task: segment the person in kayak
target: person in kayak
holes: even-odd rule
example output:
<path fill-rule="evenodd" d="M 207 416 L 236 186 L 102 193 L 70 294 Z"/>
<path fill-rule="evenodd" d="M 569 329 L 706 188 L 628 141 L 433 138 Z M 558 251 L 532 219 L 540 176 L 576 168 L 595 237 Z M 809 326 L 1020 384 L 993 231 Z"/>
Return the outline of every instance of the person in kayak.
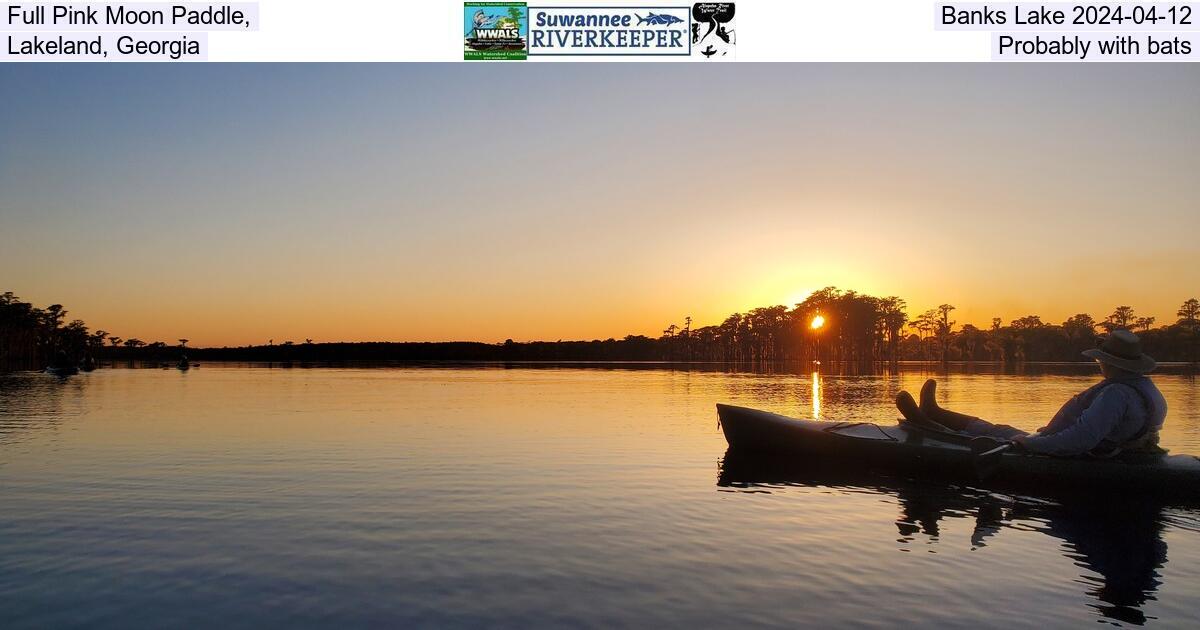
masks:
<path fill-rule="evenodd" d="M 49 367 L 53 369 L 67 369 L 74 366 L 65 350 L 58 350 L 52 359 Z"/>
<path fill-rule="evenodd" d="M 919 405 L 908 392 L 903 391 L 897 396 L 896 405 L 908 422 L 930 428 L 944 428 L 969 434 L 1009 441 L 1030 452 L 1063 456 L 1088 454 L 1108 456 L 1125 451 L 1162 452 L 1158 447 L 1158 434 L 1167 413 L 1166 401 L 1147 374 L 1157 366 L 1155 360 L 1142 352 L 1140 339 L 1129 330 L 1116 330 L 1106 337 L 1099 347 L 1085 351 L 1082 355 L 1097 360 L 1104 379 L 1068 400 L 1045 427 L 1032 434 L 1010 426 L 993 424 L 979 418 L 941 408 L 936 404 L 936 381 L 930 379 L 922 386 Z"/>

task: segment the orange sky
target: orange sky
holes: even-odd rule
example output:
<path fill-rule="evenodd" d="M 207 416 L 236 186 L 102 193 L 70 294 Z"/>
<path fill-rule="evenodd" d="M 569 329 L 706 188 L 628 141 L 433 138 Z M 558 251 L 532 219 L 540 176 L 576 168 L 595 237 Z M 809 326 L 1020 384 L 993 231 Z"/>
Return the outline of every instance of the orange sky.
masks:
<path fill-rule="evenodd" d="M 0 124 L 0 287 L 43 306 L 57 301 L 91 325 L 124 337 L 218 346 L 291 340 L 471 340 L 600 338 L 657 333 L 690 314 L 698 325 L 717 323 L 732 311 L 801 300 L 809 291 L 828 285 L 908 299 L 911 316 L 945 301 L 957 305 L 956 320 L 981 324 L 1035 313 L 1054 323 L 1082 310 L 1100 319 L 1120 303 L 1166 323 L 1182 301 L 1200 293 L 1199 230 L 1200 71 L 1190 66 L 986 66 L 740 65 L 717 68 L 629 64 L 530 65 L 211 67 L 32 71 L 0 68 L 5 90 L 28 95 Z M 499 84 L 516 97 L 479 98 L 480 87 Z"/>

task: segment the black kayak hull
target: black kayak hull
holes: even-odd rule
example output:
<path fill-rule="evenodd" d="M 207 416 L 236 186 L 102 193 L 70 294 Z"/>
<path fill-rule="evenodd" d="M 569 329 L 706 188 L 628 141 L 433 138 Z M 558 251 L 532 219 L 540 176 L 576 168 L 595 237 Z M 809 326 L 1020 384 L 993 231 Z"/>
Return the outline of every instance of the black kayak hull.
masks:
<path fill-rule="evenodd" d="M 810 464 L 837 465 L 856 470 L 901 471 L 1020 489 L 1029 492 L 1072 487 L 1098 491 L 1111 490 L 1132 491 L 1174 496 L 1200 496 L 1200 459 L 1189 455 L 1129 455 L 1110 459 L 1053 457 L 1008 451 L 1000 457 L 998 465 L 988 468 L 986 480 L 981 478 L 976 456 L 971 450 L 968 436 L 935 433 L 900 425 L 895 426 L 796 419 L 755 409 L 718 404 L 717 408 L 721 427 L 731 450 L 784 457 Z"/>

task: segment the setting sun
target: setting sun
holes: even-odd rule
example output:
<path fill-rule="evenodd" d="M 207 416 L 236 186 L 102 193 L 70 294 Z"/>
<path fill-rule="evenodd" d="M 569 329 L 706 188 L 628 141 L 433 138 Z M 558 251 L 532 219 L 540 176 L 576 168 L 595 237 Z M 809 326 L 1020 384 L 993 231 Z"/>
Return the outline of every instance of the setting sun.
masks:
<path fill-rule="evenodd" d="M 820 328 L 824 325 L 825 319 L 822 315 L 818 314 L 811 320 L 810 327 L 815 330 Z"/>

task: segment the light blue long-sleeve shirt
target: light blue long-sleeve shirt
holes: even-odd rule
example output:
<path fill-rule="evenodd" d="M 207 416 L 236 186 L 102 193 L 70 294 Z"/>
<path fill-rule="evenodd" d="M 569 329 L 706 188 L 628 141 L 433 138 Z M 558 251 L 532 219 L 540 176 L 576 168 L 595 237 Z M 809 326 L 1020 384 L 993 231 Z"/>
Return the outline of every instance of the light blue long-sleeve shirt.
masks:
<path fill-rule="evenodd" d="M 1157 431 L 1165 419 L 1167 409 L 1166 400 L 1147 376 L 1108 378 L 1067 401 L 1047 426 L 1038 432 L 1020 441 L 1031 452 L 1055 455 L 1077 455 L 1089 452 L 1105 443 L 1119 445 L 1150 431 Z"/>

